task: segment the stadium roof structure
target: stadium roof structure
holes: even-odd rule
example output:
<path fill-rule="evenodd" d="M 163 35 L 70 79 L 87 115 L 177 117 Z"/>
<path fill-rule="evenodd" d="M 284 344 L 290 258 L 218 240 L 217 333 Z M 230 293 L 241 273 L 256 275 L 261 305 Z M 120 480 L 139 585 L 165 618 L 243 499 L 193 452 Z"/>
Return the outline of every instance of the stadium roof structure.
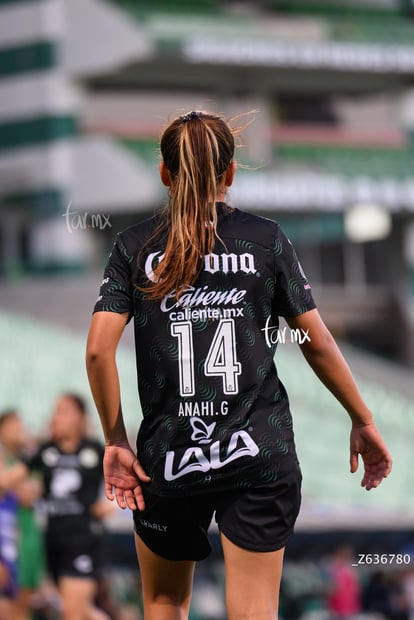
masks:
<path fill-rule="evenodd" d="M 343 348 L 367 402 L 374 412 L 379 426 L 394 457 L 394 470 L 378 489 L 368 492 L 360 487 L 361 469 L 354 475 L 349 474 L 348 438 L 350 426 L 347 415 L 315 377 L 296 346 L 286 341 L 277 351 L 278 370 L 290 396 L 298 452 L 303 472 L 303 504 L 297 527 L 302 530 L 411 528 L 414 517 L 411 494 L 414 481 L 414 471 L 412 467 L 412 446 L 414 431 L 412 408 L 414 392 L 411 374 L 403 368 L 354 349 Z M 89 398 L 92 431 L 98 432 L 98 418 L 89 395 L 84 361 L 85 345 L 85 334 L 32 318 L 25 314 L 12 313 L 1 310 L 0 315 L 0 337 L 2 344 L 2 355 L 0 359 L 0 378 L 1 408 L 16 407 L 32 433 L 38 436 L 47 431 L 47 426 L 54 400 L 63 390 L 78 391 Z M 124 412 L 128 429 L 133 439 L 141 415 L 137 395 L 134 354 L 130 343 L 125 342 L 120 348 L 118 355 Z"/>
<path fill-rule="evenodd" d="M 220 85 L 226 91 L 248 91 L 259 83 L 261 89 L 296 88 L 299 79 L 303 89 L 313 90 L 317 88 L 327 91 L 345 87 L 352 91 L 365 91 L 375 88 L 385 88 L 411 82 L 414 66 L 413 22 L 393 5 L 378 7 L 339 6 L 340 4 L 296 2 L 266 2 L 263 13 L 255 7 L 252 11 L 232 11 L 230 4 L 209 0 L 195 3 L 158 1 L 140 4 L 130 0 L 113 0 L 113 5 L 125 10 L 142 30 L 148 43 L 145 53 L 114 73 L 100 76 L 95 83 L 116 86 L 139 85 L 147 87 L 161 83 L 166 87 L 180 88 L 192 84 L 204 87 Z"/>
<path fill-rule="evenodd" d="M 215 0 L 156 0 L 140 3 L 130 0 L 73 0 L 58 7 L 53 2 L 1 3 L 0 56 L 0 200 L 7 205 L 30 206 L 34 214 L 63 214 L 70 199 L 82 210 L 111 209 L 122 212 L 151 209 L 163 199 L 156 177 L 148 170 L 146 157 L 137 149 L 135 156 L 113 140 L 111 132 L 82 136 L 80 109 L 84 93 L 106 87 L 120 92 L 129 88 L 165 90 L 211 89 L 218 97 L 250 93 L 307 92 L 350 92 L 369 93 L 404 88 L 414 83 L 414 26 L 393 1 L 357 2 L 278 2 L 244 3 L 252 8 L 261 7 L 266 11 L 234 12 L 232 3 Z M 391 154 L 379 152 L 375 160 L 378 172 L 348 177 L 350 167 L 357 171 L 359 158 L 355 153 L 313 151 L 309 156 L 314 166 L 301 174 L 289 171 L 293 150 L 277 143 L 274 159 L 283 165 L 275 170 L 261 170 L 254 176 L 240 170 L 233 190 L 240 206 L 251 205 L 253 194 L 264 211 L 271 208 L 337 210 L 356 201 L 379 201 L 394 211 L 414 209 L 414 184 L 406 148 L 395 154 L 391 165 Z M 304 153 L 297 144 L 296 161 L 306 163 Z M 335 170 L 334 162 L 345 166 L 345 172 Z M 367 155 L 361 148 L 361 159 Z"/>

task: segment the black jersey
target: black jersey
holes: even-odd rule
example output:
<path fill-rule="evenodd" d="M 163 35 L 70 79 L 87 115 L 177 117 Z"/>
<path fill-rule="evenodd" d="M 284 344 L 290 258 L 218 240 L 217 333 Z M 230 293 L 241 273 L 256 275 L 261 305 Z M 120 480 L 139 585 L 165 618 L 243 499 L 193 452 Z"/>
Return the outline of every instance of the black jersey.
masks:
<path fill-rule="evenodd" d="M 80 444 L 77 450 L 71 453 L 62 452 L 56 442 L 50 441 L 41 444 L 37 452 L 28 462 L 28 467 L 41 475 L 44 489 L 41 506 L 47 517 L 47 528 L 50 533 L 56 533 L 63 536 L 73 533 L 79 534 L 89 532 L 93 520 L 90 510 L 91 505 L 99 499 L 103 481 L 103 447 L 98 441 L 84 438 Z"/>
<path fill-rule="evenodd" d="M 300 266 L 293 247 L 276 222 L 218 203 L 218 239 L 212 253 L 204 258 L 204 266 L 195 283 L 185 290 L 177 302 L 173 290 L 160 301 L 149 301 L 135 285 L 155 278 L 153 268 L 163 257 L 165 240 L 151 238 L 159 221 L 156 216 L 119 234 L 110 256 L 94 311 L 110 311 L 129 314 L 134 321 L 138 383 L 143 416 L 137 439 L 138 457 L 151 479 L 150 488 L 163 495 L 247 487 L 276 479 L 279 470 L 287 469 L 296 458 L 292 422 L 287 394 L 277 374 L 273 358 L 280 335 L 278 316 L 293 317 L 315 308 L 309 284 Z"/>

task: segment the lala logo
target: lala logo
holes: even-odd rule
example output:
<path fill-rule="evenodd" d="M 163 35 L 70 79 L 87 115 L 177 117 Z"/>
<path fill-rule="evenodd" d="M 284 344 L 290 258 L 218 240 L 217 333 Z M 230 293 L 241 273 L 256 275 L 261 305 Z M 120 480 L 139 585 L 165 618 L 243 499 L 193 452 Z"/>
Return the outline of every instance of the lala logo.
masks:
<path fill-rule="evenodd" d="M 196 471 L 204 473 L 222 468 L 229 463 L 245 456 L 253 457 L 258 454 L 259 448 L 247 432 L 243 430 L 237 431 L 232 434 L 227 446 L 226 456 L 221 460 L 222 445 L 218 439 L 212 443 L 212 436 L 217 422 L 208 425 L 199 419 L 189 419 L 193 430 L 191 439 L 199 444 L 211 444 L 210 449 L 206 452 L 199 446 L 194 446 L 187 449 L 177 464 L 175 461 L 175 451 L 168 451 L 166 457 L 164 473 L 166 481 L 172 481 Z"/>
<path fill-rule="evenodd" d="M 200 444 L 206 444 L 211 443 L 212 439 L 211 439 L 214 429 L 217 423 L 215 422 L 209 425 L 205 424 L 202 420 L 198 419 L 190 419 L 190 423 L 193 429 L 193 432 L 190 438 L 194 441 L 196 441 Z"/>

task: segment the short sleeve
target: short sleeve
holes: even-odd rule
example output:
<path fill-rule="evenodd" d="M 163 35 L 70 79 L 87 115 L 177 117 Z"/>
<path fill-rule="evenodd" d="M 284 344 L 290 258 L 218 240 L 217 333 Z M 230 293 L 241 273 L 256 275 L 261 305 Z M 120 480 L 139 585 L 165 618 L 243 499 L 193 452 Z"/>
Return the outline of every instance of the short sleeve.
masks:
<path fill-rule="evenodd" d="M 118 313 L 122 314 L 127 313 L 132 317 L 133 307 L 132 272 L 131 267 L 134 257 L 129 255 L 121 236 L 119 234 L 117 239 L 109 256 L 99 294 L 93 312 L 106 311 Z"/>
<path fill-rule="evenodd" d="M 278 225 L 276 235 L 274 250 L 276 281 L 276 289 L 275 296 L 276 312 L 278 316 L 291 317 L 297 316 L 316 307 L 311 291 L 311 287 L 303 270 L 295 251 L 294 247 Z"/>

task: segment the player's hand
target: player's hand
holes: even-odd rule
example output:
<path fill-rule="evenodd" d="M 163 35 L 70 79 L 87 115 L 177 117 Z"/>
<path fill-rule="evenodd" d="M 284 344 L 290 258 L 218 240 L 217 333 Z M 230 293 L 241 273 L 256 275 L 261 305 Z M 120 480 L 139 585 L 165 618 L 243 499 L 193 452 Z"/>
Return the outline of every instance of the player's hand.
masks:
<path fill-rule="evenodd" d="M 360 455 L 364 465 L 364 474 L 360 485 L 368 490 L 378 487 L 382 480 L 391 472 L 392 466 L 392 458 L 374 422 L 360 426 L 352 426 L 350 437 L 350 467 L 351 473 L 355 473 L 358 468 L 358 460 Z"/>
<path fill-rule="evenodd" d="M 108 499 L 112 501 L 116 500 L 120 508 L 124 509 L 127 507 L 133 510 L 144 510 L 145 506 L 141 485 L 142 481 L 146 483 L 150 482 L 150 477 L 145 473 L 136 456 L 128 444 L 122 444 L 118 445 L 112 444 L 106 446 L 103 463 L 105 483 L 105 494 Z"/>

